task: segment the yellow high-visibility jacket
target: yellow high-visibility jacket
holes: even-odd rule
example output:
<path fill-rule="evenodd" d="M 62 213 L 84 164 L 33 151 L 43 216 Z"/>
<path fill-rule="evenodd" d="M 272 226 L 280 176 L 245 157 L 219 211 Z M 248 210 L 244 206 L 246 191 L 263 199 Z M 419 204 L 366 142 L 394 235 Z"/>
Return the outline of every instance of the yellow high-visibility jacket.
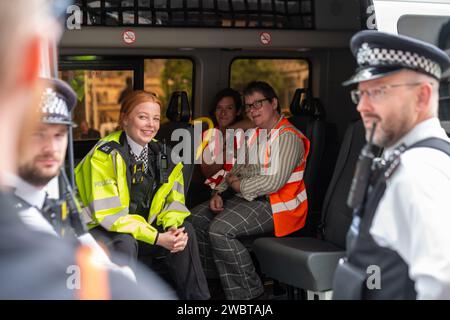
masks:
<path fill-rule="evenodd" d="M 147 220 L 140 215 L 129 211 L 130 197 L 127 179 L 127 172 L 128 168 L 126 162 L 118 150 L 110 147 L 108 143 L 113 142 L 119 143 L 123 131 L 117 131 L 100 140 L 96 145 L 75 168 L 75 178 L 80 197 L 91 220 L 87 225 L 91 228 L 100 225 L 109 231 L 131 234 L 136 239 L 151 244 L 155 244 L 158 233 L 157 229 L 151 225 L 155 220 L 157 225 L 166 229 L 173 226 L 179 227 L 183 224 L 184 220 L 190 213 L 185 204 L 183 172 L 182 173 L 183 163 L 179 163 L 172 168 L 168 175 L 168 182 L 161 185 L 154 194 Z"/>

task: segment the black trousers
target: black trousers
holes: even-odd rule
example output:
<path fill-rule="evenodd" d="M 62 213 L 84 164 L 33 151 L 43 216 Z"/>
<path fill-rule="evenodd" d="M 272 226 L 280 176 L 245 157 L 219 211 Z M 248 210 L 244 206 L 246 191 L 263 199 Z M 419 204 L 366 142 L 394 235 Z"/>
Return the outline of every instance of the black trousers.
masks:
<path fill-rule="evenodd" d="M 90 231 L 96 239 L 104 243 L 110 251 L 119 253 L 125 257 L 131 267 L 134 268 L 137 260 L 138 259 L 159 273 L 164 272 L 163 267 L 167 270 L 170 278 L 174 285 L 180 299 L 195 300 L 205 300 L 210 298 L 207 281 L 200 260 L 199 251 L 195 232 L 192 226 L 189 222 L 185 221 L 183 225 L 188 235 L 189 239 L 185 248 L 182 252 L 173 253 L 162 247 L 155 245 L 151 245 L 135 239 L 129 234 L 110 232 L 99 226 Z"/>

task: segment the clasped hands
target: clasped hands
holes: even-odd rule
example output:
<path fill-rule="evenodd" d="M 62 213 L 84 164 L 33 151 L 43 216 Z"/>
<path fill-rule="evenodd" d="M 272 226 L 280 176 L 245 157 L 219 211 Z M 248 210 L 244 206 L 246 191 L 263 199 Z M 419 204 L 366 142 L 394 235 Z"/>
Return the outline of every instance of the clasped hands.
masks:
<path fill-rule="evenodd" d="M 183 251 L 187 244 L 188 240 L 188 235 L 185 231 L 185 227 L 178 228 L 174 227 L 170 227 L 166 232 L 159 234 L 158 239 L 156 244 L 165 248 L 172 253 Z"/>

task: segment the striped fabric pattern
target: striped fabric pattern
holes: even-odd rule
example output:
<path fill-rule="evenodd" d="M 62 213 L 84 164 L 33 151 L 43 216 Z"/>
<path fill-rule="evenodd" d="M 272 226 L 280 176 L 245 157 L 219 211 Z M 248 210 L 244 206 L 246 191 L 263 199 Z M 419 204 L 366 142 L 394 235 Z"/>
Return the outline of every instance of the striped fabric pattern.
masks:
<path fill-rule="evenodd" d="M 241 193 L 238 195 L 250 201 L 260 196 L 269 194 L 278 190 L 291 178 L 291 174 L 300 162 L 304 154 L 304 146 L 294 133 L 290 132 L 285 132 L 279 136 L 279 161 L 278 170 L 272 175 L 261 175 L 261 164 L 235 164 L 229 173 L 240 177 L 241 183 Z M 227 182 L 223 181 L 214 189 L 222 192 L 228 188 Z M 251 146 L 256 148 L 256 143 Z M 297 173 L 298 176 L 303 173 Z"/>

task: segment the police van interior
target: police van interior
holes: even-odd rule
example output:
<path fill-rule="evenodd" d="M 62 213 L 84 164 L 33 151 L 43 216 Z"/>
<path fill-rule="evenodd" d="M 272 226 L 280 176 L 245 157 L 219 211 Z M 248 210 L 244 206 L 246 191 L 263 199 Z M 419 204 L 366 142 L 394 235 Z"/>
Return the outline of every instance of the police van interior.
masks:
<path fill-rule="evenodd" d="M 223 88 L 231 87 L 241 92 L 251 80 L 267 81 L 278 93 L 283 114 L 310 139 L 311 147 L 304 176 L 308 198 L 308 216 L 306 226 L 298 232 L 279 239 L 272 235 L 243 240 L 249 247 L 270 299 L 331 299 L 333 274 L 339 259 L 345 255 L 345 237 L 352 218 L 352 210 L 347 204 L 347 198 L 359 153 L 365 142 L 364 128 L 349 93 L 349 88 L 340 85 L 353 74 L 356 64 L 348 46 L 353 34 L 362 29 L 374 29 L 411 36 L 433 43 L 450 53 L 450 6 L 446 0 L 390 1 L 384 0 L 154 0 L 77 0 L 67 9 L 66 28 L 58 49 L 59 77 L 68 82 L 77 93 L 78 104 L 73 113 L 73 119 L 79 126 L 73 130 L 73 148 L 67 159 L 70 166 L 76 165 L 102 137 L 116 129 L 121 101 L 128 91 L 142 89 L 155 92 L 163 103 L 161 128 L 156 138 L 173 145 L 171 134 L 176 128 L 192 129 L 194 118 L 207 117 L 215 94 Z M 186 200 L 189 209 L 210 198 L 211 190 L 206 186 L 198 164 L 187 165 L 184 173 Z M 440 121 L 450 133 L 450 82 L 448 77 L 441 85 Z"/>

